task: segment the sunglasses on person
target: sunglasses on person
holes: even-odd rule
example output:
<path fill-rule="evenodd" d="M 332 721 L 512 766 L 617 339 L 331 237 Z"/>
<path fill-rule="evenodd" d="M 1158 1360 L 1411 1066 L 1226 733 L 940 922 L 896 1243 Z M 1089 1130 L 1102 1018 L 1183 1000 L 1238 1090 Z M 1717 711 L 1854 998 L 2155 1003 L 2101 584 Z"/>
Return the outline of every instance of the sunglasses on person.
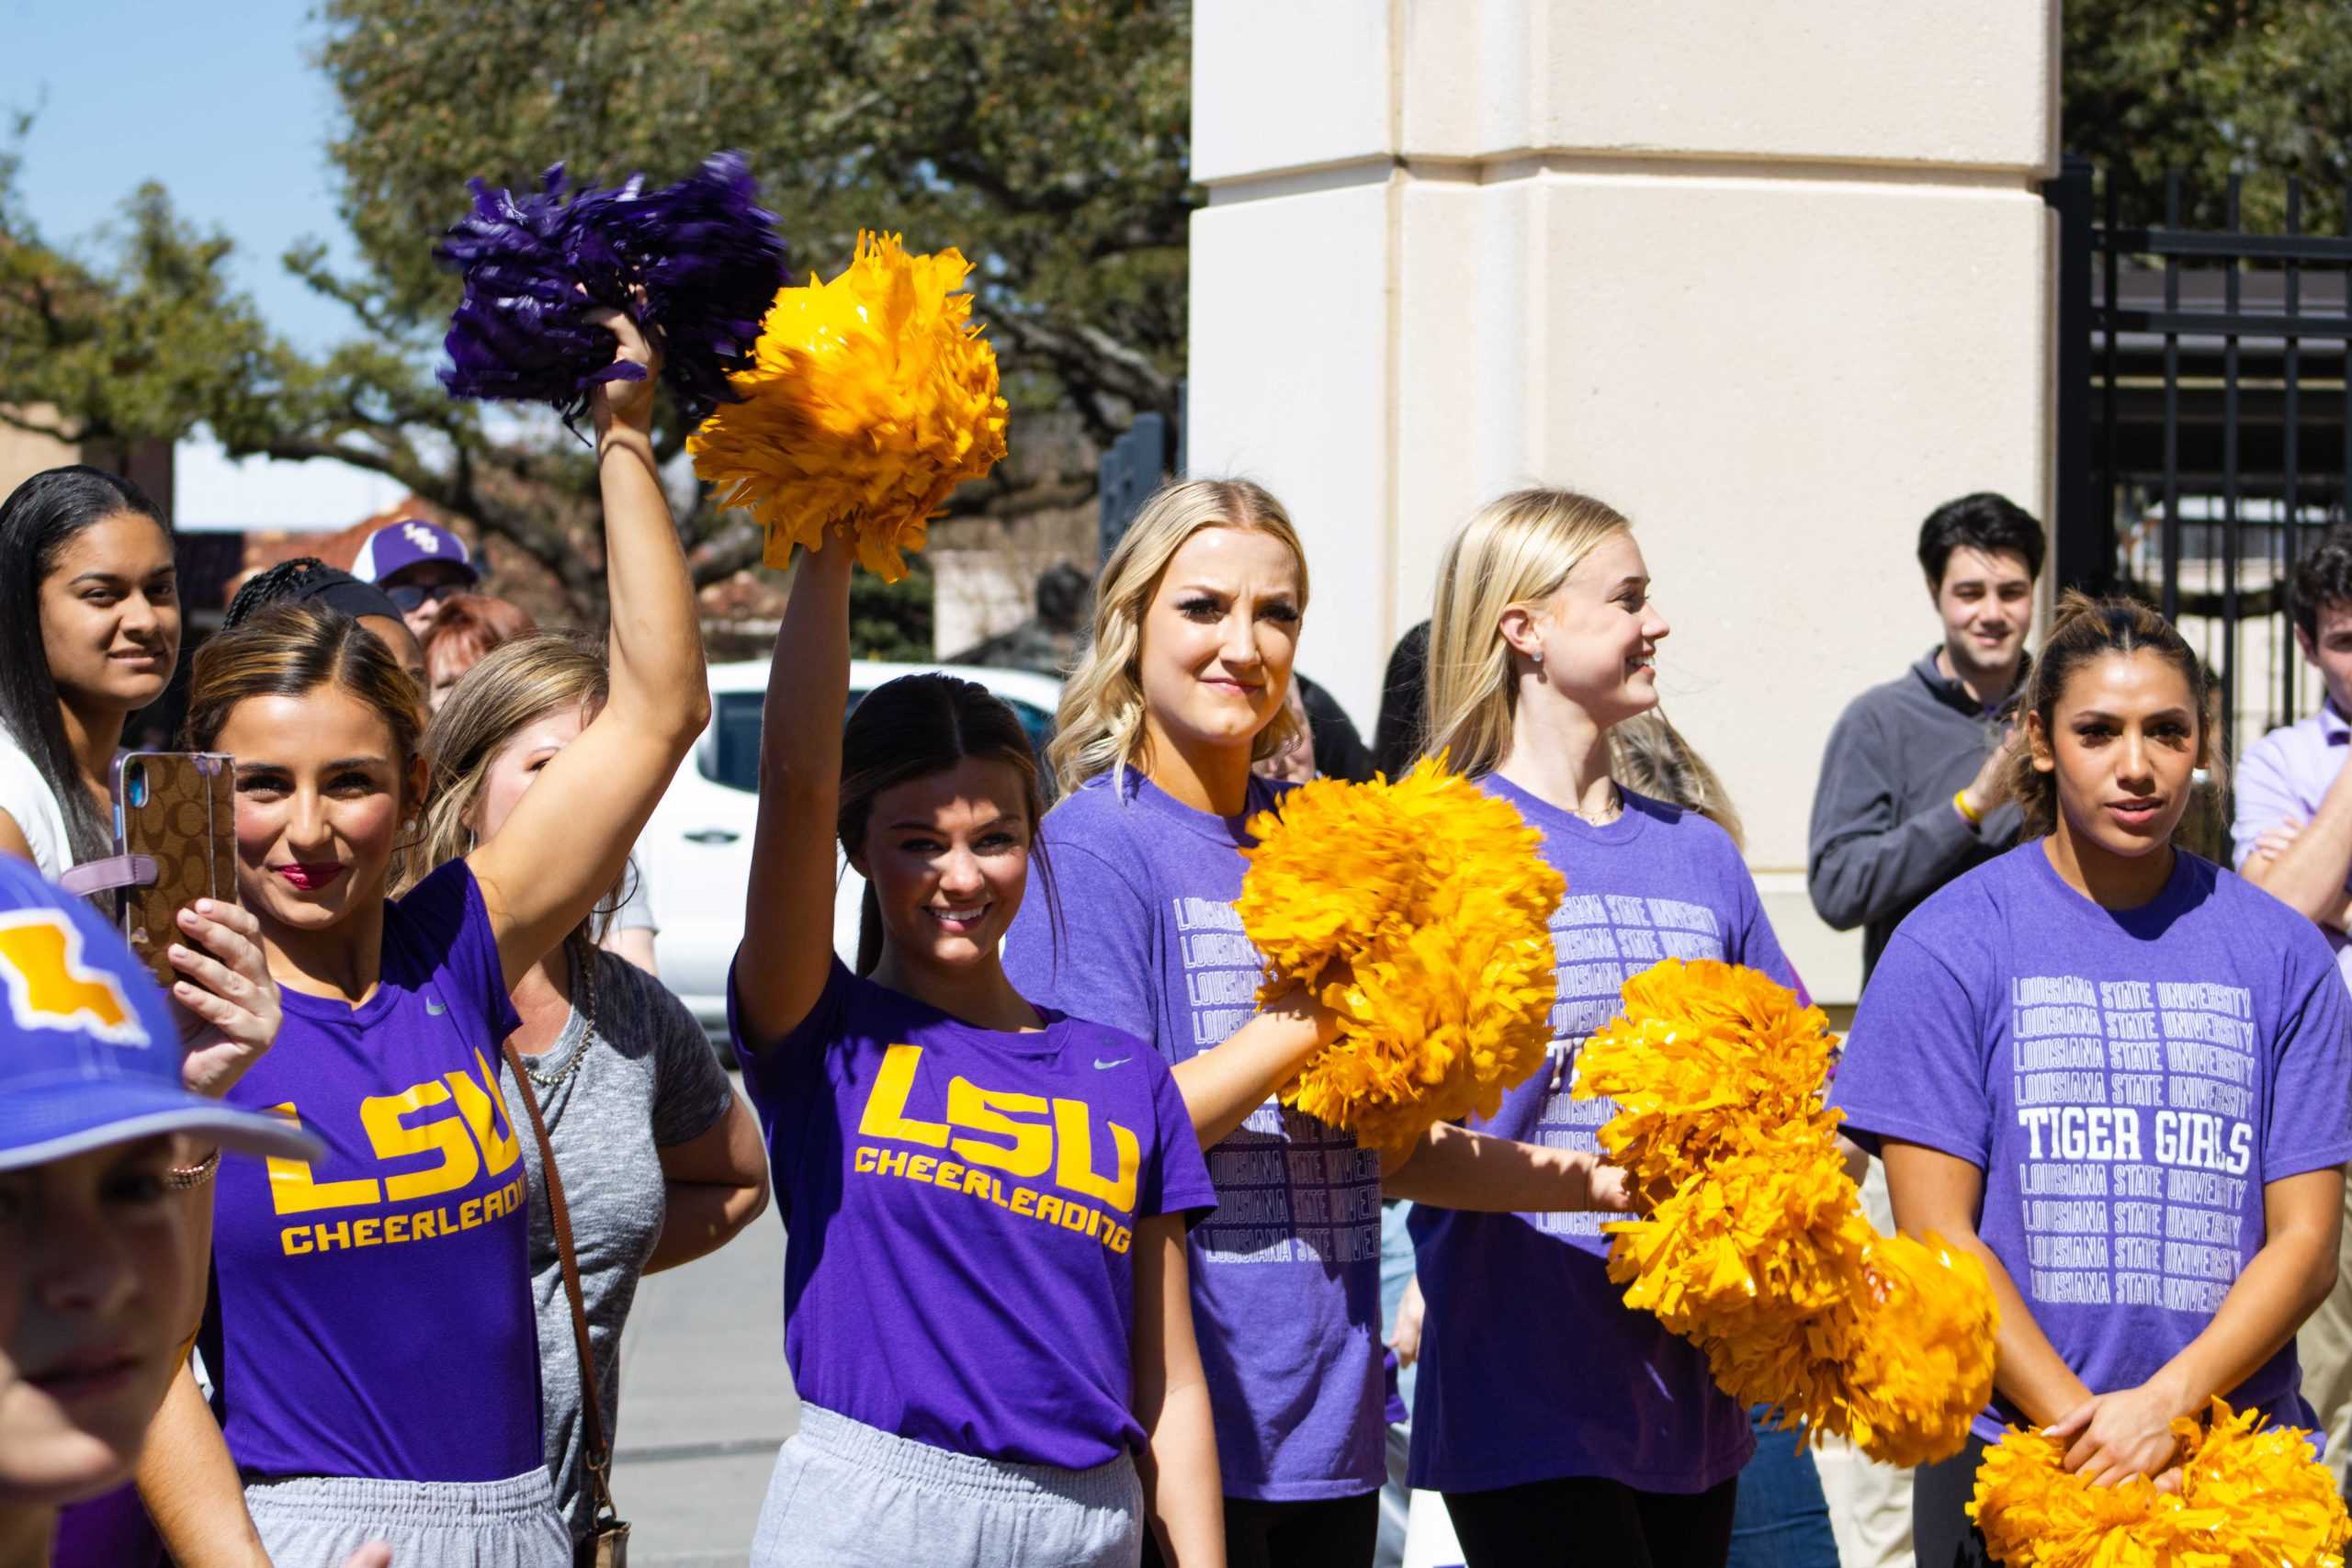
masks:
<path fill-rule="evenodd" d="M 427 603 L 436 603 L 467 592 L 470 584 L 456 581 L 440 581 L 428 584 L 420 584 L 412 582 L 383 585 L 386 594 L 402 614 L 413 613 Z"/>

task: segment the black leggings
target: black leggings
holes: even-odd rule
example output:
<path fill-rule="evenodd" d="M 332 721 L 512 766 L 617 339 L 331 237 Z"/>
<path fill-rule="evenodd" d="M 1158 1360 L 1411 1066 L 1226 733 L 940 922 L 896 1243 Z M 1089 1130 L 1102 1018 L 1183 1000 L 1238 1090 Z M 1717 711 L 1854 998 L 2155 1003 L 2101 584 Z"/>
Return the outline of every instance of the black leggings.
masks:
<path fill-rule="evenodd" d="M 1334 1499 L 1301 1501 L 1263 1501 L 1227 1496 L 1223 1502 L 1227 1568 L 1368 1568 L 1374 1559 L 1378 1529 L 1378 1492 Z M 1143 1568 L 1164 1568 L 1156 1538 L 1147 1532 Z"/>
<path fill-rule="evenodd" d="M 1613 1568 L 1722 1568 L 1730 1549 L 1736 1477 L 1700 1495 L 1645 1493 L 1614 1481 L 1581 1477 L 1552 1480 L 1487 1491 L 1444 1494 L 1445 1503 L 1469 1568 L 1569 1568 L 1604 1562 Z"/>
<path fill-rule="evenodd" d="M 1990 1568 L 1991 1562 L 1982 1537 L 1967 1516 L 1964 1506 L 1973 1498 L 1974 1476 L 1987 1445 L 1983 1438 L 1972 1435 L 1960 1453 L 1951 1459 L 1917 1468 L 1913 1480 L 1915 1556 L 1917 1568 Z"/>

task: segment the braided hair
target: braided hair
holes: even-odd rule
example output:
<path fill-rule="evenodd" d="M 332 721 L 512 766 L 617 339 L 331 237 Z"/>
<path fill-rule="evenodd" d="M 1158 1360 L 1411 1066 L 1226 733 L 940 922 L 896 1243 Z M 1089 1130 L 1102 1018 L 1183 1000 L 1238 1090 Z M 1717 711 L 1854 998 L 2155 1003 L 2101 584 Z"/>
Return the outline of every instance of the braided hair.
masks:
<path fill-rule="evenodd" d="M 223 613 L 222 630 L 234 628 L 267 604 L 309 597 L 304 589 L 311 576 L 334 570 L 319 558 L 307 556 L 291 558 L 259 571 L 240 587 Z"/>

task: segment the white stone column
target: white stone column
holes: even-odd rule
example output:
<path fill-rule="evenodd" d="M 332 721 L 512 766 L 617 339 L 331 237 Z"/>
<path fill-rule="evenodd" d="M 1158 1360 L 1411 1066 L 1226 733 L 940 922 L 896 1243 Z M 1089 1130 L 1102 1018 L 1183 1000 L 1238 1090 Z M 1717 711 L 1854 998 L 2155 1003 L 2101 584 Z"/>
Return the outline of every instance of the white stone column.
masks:
<path fill-rule="evenodd" d="M 1895 676 L 1939 636 L 1914 557 L 1917 525 L 1938 502 L 1993 488 L 2048 516 L 2052 230 L 2036 186 L 2056 164 L 2057 8 L 2054 0 L 1999 0 L 1940 8 L 1847 0 L 1196 0 L 1193 158 L 1210 203 L 1193 217 L 1188 452 L 1192 471 L 1256 477 L 1287 502 L 1308 540 L 1315 587 L 1300 667 L 1336 692 L 1368 734 L 1388 649 L 1428 608 L 1443 540 L 1484 500 L 1527 481 L 1589 490 L 1633 517 L 1674 631 L 1660 660 L 1667 711 L 1723 774 L 1749 828 L 1749 855 L 1783 944 L 1824 1001 L 1852 999 L 1860 941 L 1821 926 L 1804 891 L 1807 818 L 1827 729 L 1854 694 Z"/>

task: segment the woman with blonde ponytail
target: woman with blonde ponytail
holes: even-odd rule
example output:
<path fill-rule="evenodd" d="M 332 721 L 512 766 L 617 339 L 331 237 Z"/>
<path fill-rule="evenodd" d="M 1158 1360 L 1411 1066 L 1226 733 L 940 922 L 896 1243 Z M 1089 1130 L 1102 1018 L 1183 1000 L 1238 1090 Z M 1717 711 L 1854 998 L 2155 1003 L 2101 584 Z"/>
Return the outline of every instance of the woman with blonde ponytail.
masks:
<path fill-rule="evenodd" d="M 1737 849 L 1724 829 L 1700 814 L 1625 789 L 1611 776 L 1611 730 L 1657 706 L 1655 651 L 1671 629 L 1650 598 L 1649 572 L 1625 517 L 1595 498 L 1559 489 L 1509 493 L 1478 512 L 1450 544 L 1442 563 L 1430 644 L 1428 749 L 1514 805 L 1543 834 L 1544 857 L 1565 874 L 1569 891 L 1551 923 L 1559 959 L 1553 1066 L 1510 1093 L 1485 1130 L 1542 1145 L 1590 1150 L 1612 1106 L 1570 1096 L 1577 1046 L 1615 1013 L 1621 982 L 1665 957 L 1724 959 L 1794 984 Z M 1410 1483 L 1443 1493 L 1470 1568 L 1588 1562 L 1721 1568 L 1730 1546 L 1736 1478 L 1754 1449 L 1747 1414 L 1715 1388 L 1703 1355 L 1625 1303 L 1605 1271 L 1606 1237 L 1589 1215 L 1468 1213 L 1424 1201 L 1410 1217 L 1426 1309 L 1412 1433 Z"/>
<path fill-rule="evenodd" d="M 1023 907 L 1006 943 L 1005 968 L 1024 995 L 1109 1022 L 1148 1041 L 1170 1063 L 1219 1192 L 1219 1210 L 1191 1235 L 1194 1321 L 1216 1416 L 1228 1563 L 1358 1568 L 1372 1558 L 1385 1463 L 1378 1255 L 1382 1193 L 1504 1211 L 1624 1205 L 1622 1181 L 1588 1154 L 1526 1148 L 1445 1128 L 1391 1170 L 1347 1133 L 1273 1101 L 1273 1091 L 1334 1033 L 1330 1015 L 1296 987 L 1258 1006 L 1261 963 L 1235 915 L 1252 815 L 1277 806 L 1290 785 L 1254 776 L 1251 764 L 1283 748 L 1294 723 L 1284 703 L 1308 596 L 1305 551 L 1279 501 L 1246 479 L 1198 479 L 1169 485 L 1150 501 L 1102 569 L 1091 641 L 1066 687 L 1051 756 L 1065 792 L 1039 835 L 1057 867 L 1061 919 L 1033 900 Z"/>

